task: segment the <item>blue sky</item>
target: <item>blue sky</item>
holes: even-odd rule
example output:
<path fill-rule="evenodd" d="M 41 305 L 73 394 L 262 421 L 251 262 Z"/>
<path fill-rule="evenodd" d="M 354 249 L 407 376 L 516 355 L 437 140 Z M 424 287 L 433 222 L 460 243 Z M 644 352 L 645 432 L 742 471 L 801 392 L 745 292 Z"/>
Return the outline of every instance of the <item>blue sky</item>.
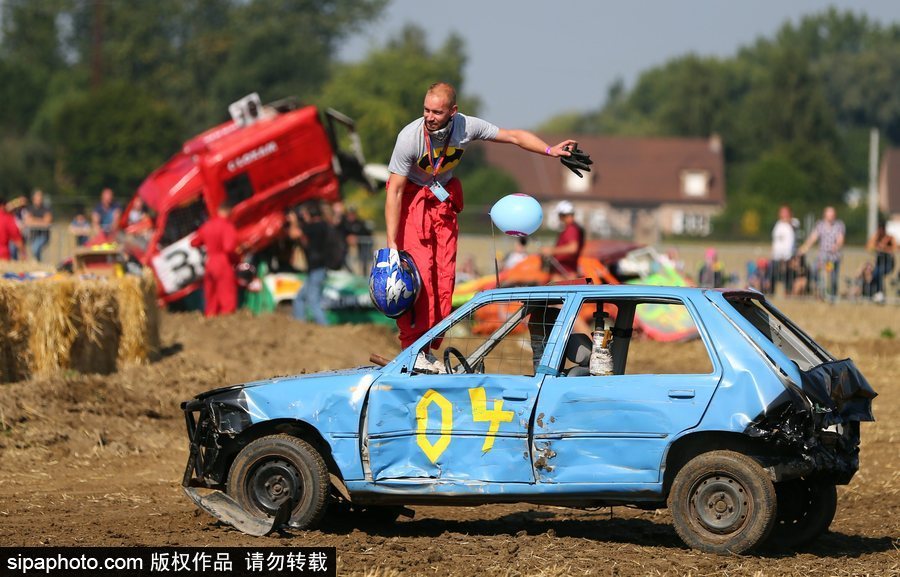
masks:
<path fill-rule="evenodd" d="M 726 57 L 761 36 L 771 36 L 786 20 L 796 21 L 804 15 L 821 11 L 831 6 L 866 14 L 870 19 L 886 24 L 900 21 L 900 0 L 844 0 L 829 2 L 818 0 L 758 0 L 752 1 L 718 0 L 648 0 L 640 1 L 566 0 L 562 2 L 495 0 L 458 0 L 442 3 L 407 0 L 393 0 L 383 16 L 346 44 L 339 55 L 343 60 L 354 61 L 395 34 L 407 22 L 417 23 L 428 31 L 433 46 L 440 46 L 452 30 L 465 38 L 469 58 L 463 90 L 482 98 L 481 116 L 506 128 L 530 128 L 559 112 L 593 110 L 601 105 L 610 84 L 621 77 L 629 88 L 642 70 L 687 53 Z"/>

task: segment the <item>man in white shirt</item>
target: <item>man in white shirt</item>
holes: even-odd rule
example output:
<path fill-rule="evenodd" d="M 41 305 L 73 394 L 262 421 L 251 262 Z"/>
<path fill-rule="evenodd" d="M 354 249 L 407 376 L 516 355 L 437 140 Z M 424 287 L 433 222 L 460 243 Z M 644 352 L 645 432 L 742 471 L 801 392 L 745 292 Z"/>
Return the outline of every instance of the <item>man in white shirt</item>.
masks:
<path fill-rule="evenodd" d="M 792 284 L 792 279 L 788 273 L 790 260 L 793 256 L 795 251 L 795 231 L 790 207 L 784 205 L 779 208 L 779 218 L 772 231 L 772 281 L 771 286 L 774 294 L 778 282 L 784 282 L 786 294 L 791 294 Z"/>

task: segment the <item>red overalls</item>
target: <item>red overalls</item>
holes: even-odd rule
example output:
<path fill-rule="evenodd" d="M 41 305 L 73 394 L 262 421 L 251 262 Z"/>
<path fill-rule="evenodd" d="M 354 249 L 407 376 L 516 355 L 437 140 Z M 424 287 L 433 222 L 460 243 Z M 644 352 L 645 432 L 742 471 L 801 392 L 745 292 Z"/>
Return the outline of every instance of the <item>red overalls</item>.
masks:
<path fill-rule="evenodd" d="M 6 261 L 10 260 L 9 243 L 13 241 L 22 242 L 22 237 L 17 225 L 13 216 L 0 206 L 0 261 Z"/>
<path fill-rule="evenodd" d="M 406 348 L 450 313 L 455 281 L 458 231 L 457 214 L 463 207 L 463 191 L 460 181 L 454 177 L 443 187 L 451 196 L 444 202 L 440 202 L 427 186 L 420 186 L 408 181 L 402 195 L 397 243 L 399 249 L 407 251 L 412 257 L 422 279 L 422 286 L 413 310 L 396 319 L 401 345 Z"/>
<path fill-rule="evenodd" d="M 201 226 L 191 244 L 195 246 L 205 245 L 207 254 L 204 278 L 205 313 L 207 317 L 233 313 L 237 306 L 237 284 L 234 266 L 237 261 L 237 230 L 230 221 L 216 215 Z"/>

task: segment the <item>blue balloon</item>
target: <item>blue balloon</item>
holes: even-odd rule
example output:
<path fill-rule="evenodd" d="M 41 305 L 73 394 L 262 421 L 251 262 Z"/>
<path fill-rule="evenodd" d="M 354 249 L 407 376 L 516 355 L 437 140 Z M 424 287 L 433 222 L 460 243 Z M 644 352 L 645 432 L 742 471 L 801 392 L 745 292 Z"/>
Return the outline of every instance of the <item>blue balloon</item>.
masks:
<path fill-rule="evenodd" d="M 519 193 L 504 196 L 492 206 L 490 213 L 493 223 L 507 235 L 520 237 L 529 235 L 537 231 L 542 222 L 543 212 L 540 204 L 533 197 Z"/>

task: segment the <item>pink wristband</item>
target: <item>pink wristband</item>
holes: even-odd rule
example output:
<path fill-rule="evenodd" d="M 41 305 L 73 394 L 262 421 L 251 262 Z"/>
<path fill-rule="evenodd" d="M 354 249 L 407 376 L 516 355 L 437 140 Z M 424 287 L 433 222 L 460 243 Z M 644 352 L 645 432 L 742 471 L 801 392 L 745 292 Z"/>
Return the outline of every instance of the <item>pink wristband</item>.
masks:
<path fill-rule="evenodd" d="M 548 155 L 549 157 L 551 148 L 552 147 L 548 146 L 545 151 L 545 155 Z"/>

